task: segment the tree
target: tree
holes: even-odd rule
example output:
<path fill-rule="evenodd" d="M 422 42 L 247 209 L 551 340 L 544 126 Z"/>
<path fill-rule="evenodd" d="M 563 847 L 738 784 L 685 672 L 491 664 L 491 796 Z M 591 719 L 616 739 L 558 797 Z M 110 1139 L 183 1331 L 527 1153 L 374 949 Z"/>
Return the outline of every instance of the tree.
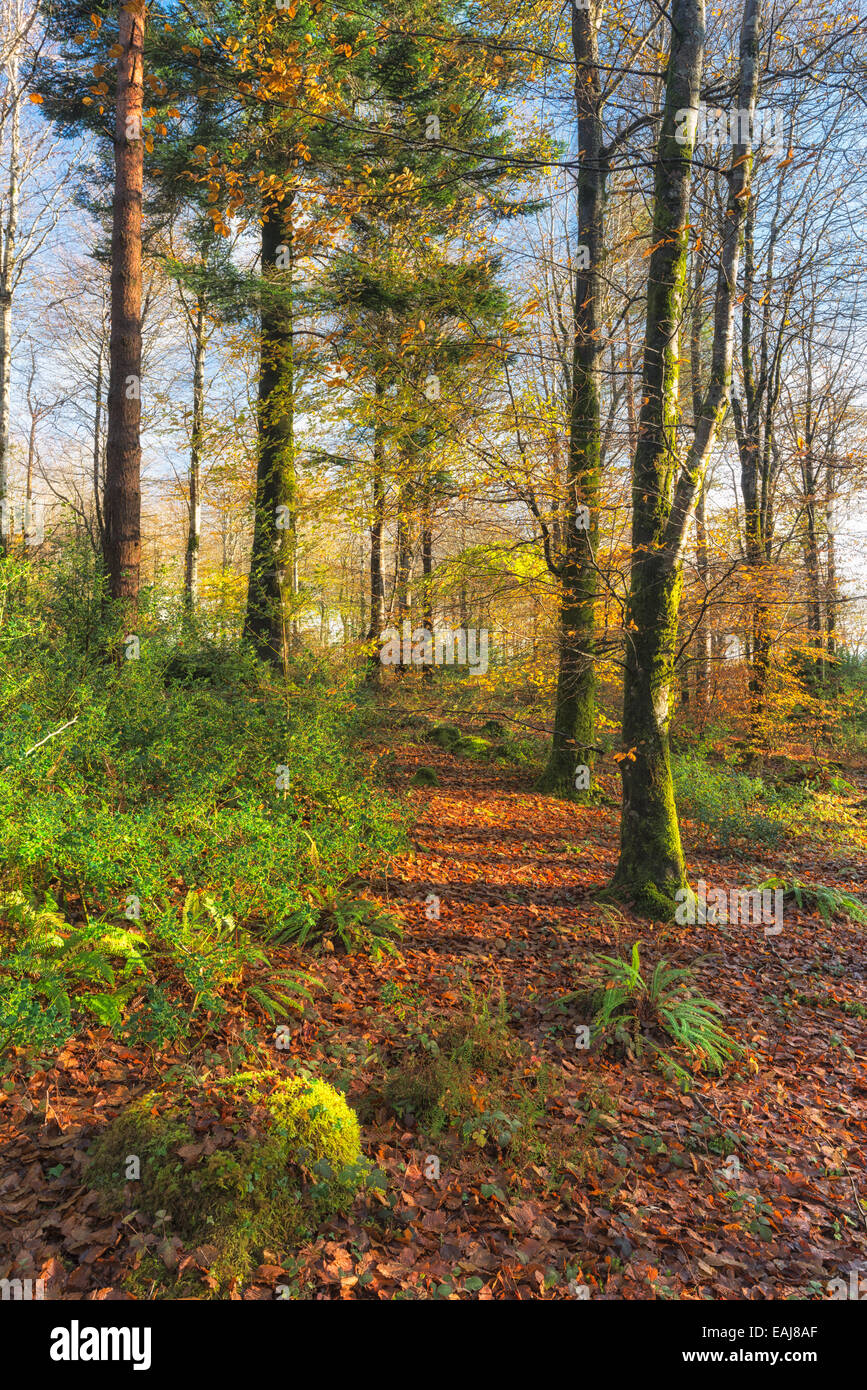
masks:
<path fill-rule="evenodd" d="M 45 169 L 55 152 L 49 131 L 23 146 L 22 114 L 41 45 L 41 32 L 36 30 L 40 7 L 29 0 L 10 0 L 0 19 L 0 242 L 0 555 L 5 541 L 10 432 L 13 320 L 13 299 L 27 265 L 38 252 L 56 221 L 57 184 L 45 178 Z M 40 183 L 36 209 L 22 223 L 22 198 L 30 181 L 38 178 Z"/>
<path fill-rule="evenodd" d="M 641 406 L 632 481 L 632 554 L 627 609 L 621 769 L 623 788 L 620 851 L 613 885 L 647 911 L 670 913 L 676 893 L 685 887 L 684 864 L 671 774 L 668 729 L 682 577 L 683 550 L 689 518 L 728 399 L 731 374 L 733 325 L 739 262 L 752 161 L 751 136 L 758 84 L 760 0 L 745 0 L 741 29 L 737 108 L 741 114 L 732 148 L 715 300 L 713 342 L 707 386 L 689 452 L 678 475 L 677 434 L 678 339 L 687 269 L 692 153 L 704 51 L 705 24 L 703 0 L 680 0 L 672 6 L 671 41 L 655 172 L 652 245 L 649 270 Z"/>

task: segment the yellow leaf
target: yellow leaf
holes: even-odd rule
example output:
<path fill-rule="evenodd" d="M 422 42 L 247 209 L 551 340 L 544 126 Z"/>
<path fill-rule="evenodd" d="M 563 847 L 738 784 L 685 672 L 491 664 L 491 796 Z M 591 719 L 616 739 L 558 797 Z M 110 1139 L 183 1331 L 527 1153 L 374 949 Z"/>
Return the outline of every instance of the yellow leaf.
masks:
<path fill-rule="evenodd" d="M 40 94 L 36 93 L 29 94 L 29 99 L 32 103 L 37 104 L 43 104 L 43 98 Z"/>

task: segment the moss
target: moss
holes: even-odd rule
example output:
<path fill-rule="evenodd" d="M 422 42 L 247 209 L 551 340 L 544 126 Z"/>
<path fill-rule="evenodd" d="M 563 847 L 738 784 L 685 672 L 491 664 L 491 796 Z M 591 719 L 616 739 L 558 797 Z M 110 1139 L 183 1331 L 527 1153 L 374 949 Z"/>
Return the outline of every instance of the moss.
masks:
<path fill-rule="evenodd" d="M 317 1078 L 308 1080 L 298 1077 L 282 1081 L 265 1098 L 265 1104 L 276 1131 L 286 1147 L 288 1161 L 299 1162 L 320 1173 L 326 1166 L 338 1184 L 344 1183 L 362 1163 L 359 1120 L 342 1094 L 326 1082 Z M 255 1074 L 234 1078 L 231 1084 L 236 1090 L 251 1087 L 255 1095 L 262 1082 Z"/>
<path fill-rule="evenodd" d="M 486 758 L 490 756 L 492 745 L 488 740 L 477 736 L 462 736 L 455 751 L 472 758 Z"/>
<path fill-rule="evenodd" d="M 504 733 L 504 727 L 500 721 L 495 719 L 488 719 L 482 726 L 481 732 L 484 735 L 496 738 L 501 738 Z"/>
<path fill-rule="evenodd" d="M 182 1100 L 169 1093 L 152 1092 L 128 1107 L 109 1124 L 94 1146 L 86 1180 L 102 1194 L 104 1208 L 116 1211 L 128 1197 L 153 1220 L 160 1211 L 166 1228 L 188 1242 L 207 1242 L 218 1251 L 212 1272 L 221 1284 L 245 1278 L 265 1247 L 287 1252 L 303 1242 L 317 1222 L 347 1207 L 368 1171 L 361 1151 L 359 1121 L 342 1094 L 320 1079 L 278 1078 L 276 1072 L 242 1074 Z M 139 1158 L 139 1180 L 126 1184 L 128 1156 Z"/>
<path fill-rule="evenodd" d="M 415 786 L 439 786 L 439 780 L 436 771 L 432 767 L 426 766 L 420 766 L 416 770 L 410 780 L 410 785 Z"/>
<path fill-rule="evenodd" d="M 461 732 L 456 726 L 449 724 L 441 724 L 433 727 L 427 735 L 429 741 L 448 751 L 454 751 L 461 740 Z"/>

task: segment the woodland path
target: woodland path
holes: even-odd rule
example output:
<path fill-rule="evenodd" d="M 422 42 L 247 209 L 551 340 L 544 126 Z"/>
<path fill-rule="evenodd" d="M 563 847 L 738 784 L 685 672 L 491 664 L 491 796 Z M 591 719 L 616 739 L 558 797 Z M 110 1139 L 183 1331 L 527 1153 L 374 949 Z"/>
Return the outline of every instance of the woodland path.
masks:
<path fill-rule="evenodd" d="M 414 852 L 367 889 L 400 913 L 406 929 L 399 960 L 327 957 L 315 967 L 326 984 L 280 1065 L 307 1064 L 343 1087 L 362 1117 L 365 1152 L 388 1176 L 391 1199 L 371 1194 L 285 1265 L 271 1251 L 240 1298 L 272 1298 L 279 1282 L 316 1298 L 564 1298 L 584 1283 L 594 1298 L 745 1298 L 826 1297 L 828 1280 L 867 1272 L 867 1137 L 865 928 L 793 912 L 778 939 L 751 928 L 667 927 L 649 924 L 592 900 L 613 871 L 617 842 L 616 786 L 609 780 L 610 805 L 585 809 L 534 793 L 529 775 L 459 759 L 423 744 L 394 741 L 391 781 L 412 803 Z M 87 1145 L 105 1120 L 175 1066 L 179 1079 L 204 1064 L 220 1069 L 220 1039 L 212 1034 L 191 1054 L 147 1055 L 95 1031 L 67 1046 L 55 1067 L 0 1094 L 2 1272 L 62 1275 L 62 1298 L 154 1297 L 134 1274 L 143 1248 L 160 1253 L 169 1283 L 159 1296 L 206 1296 L 208 1250 L 190 1251 L 121 1220 L 102 1219 L 81 1180 Z M 542 1065 L 553 1078 L 537 1127 L 544 1142 L 518 1172 L 507 1150 L 465 1142 L 449 1129 L 433 1139 L 395 1118 L 381 1097 L 385 1070 L 399 1061 L 413 1035 L 458 1012 L 468 986 L 478 998 L 504 995 L 524 1058 L 511 1078 L 516 1104 L 537 1085 Z M 575 1050 L 574 1011 L 556 1004 L 580 983 L 582 961 L 595 952 L 626 954 L 637 939 L 647 965 L 660 955 L 695 968 L 700 989 L 722 1003 L 748 1058 L 719 1079 L 700 1077 L 685 1096 L 651 1066 Z M 691 878 L 745 886 L 783 867 L 772 853 L 720 851 L 695 843 L 684 827 Z M 846 847 L 821 853 L 817 878 L 857 892 L 867 878 L 863 853 Z M 438 787 L 411 790 L 409 777 L 421 763 L 437 770 Z M 228 1040 L 251 1022 L 240 1007 L 229 1020 Z M 806 879 L 814 875 L 796 846 L 786 856 Z M 426 918 L 425 898 L 440 898 L 440 920 Z M 440 1162 L 439 1180 L 425 1176 L 431 1155 Z"/>

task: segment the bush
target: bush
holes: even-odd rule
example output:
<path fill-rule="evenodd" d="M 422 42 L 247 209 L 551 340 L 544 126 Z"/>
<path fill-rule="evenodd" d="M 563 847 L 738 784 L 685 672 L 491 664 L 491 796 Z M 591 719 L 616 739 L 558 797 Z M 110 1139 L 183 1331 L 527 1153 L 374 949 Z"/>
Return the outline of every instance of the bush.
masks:
<path fill-rule="evenodd" d="M 773 890 L 782 890 L 785 898 L 791 898 L 799 909 L 818 911 L 826 925 L 830 925 L 833 918 L 847 918 L 859 924 L 867 924 L 867 905 L 858 898 L 827 885 L 817 884 L 807 884 L 795 879 L 789 880 L 774 876 L 758 885 L 758 891 Z"/>
<path fill-rule="evenodd" d="M 103 1009 L 102 1021 L 116 1028 L 128 1002 L 135 1006 L 137 1036 L 159 1039 L 178 1035 L 166 1012 L 179 972 L 195 1004 L 186 1013 L 217 1008 L 224 988 L 239 984 L 267 1009 L 267 995 L 252 978 L 251 932 L 269 932 L 310 915 L 307 887 L 335 893 L 346 879 L 382 866 L 406 841 L 395 807 L 373 785 L 352 740 L 360 717 L 355 694 L 306 659 L 283 684 L 239 647 L 216 647 L 158 625 L 142 604 L 140 657 L 115 664 L 101 658 L 99 645 L 106 637 L 96 599 L 79 615 L 62 566 L 51 588 L 40 570 L 18 579 L 7 562 L 0 562 L 0 582 L 19 586 L 0 618 L 0 890 L 8 905 L 27 903 L 31 918 L 9 923 L 15 945 L 0 958 L 4 1002 L 0 1009 L 0 1040 L 20 1042 L 32 1031 L 40 1046 L 56 1045 L 78 1013 Z M 127 919 L 132 902 L 135 920 L 122 922 L 148 939 L 147 966 L 139 981 L 125 970 L 121 982 L 110 952 L 99 966 L 97 941 L 74 922 L 97 923 L 103 934 L 115 918 Z M 36 914 L 55 912 L 63 943 L 51 945 L 36 928 Z M 102 972 L 103 986 L 74 973 L 84 967 Z M 313 875 L 307 850 L 313 840 L 322 856 Z M 121 1009 L 99 998 L 119 990 Z"/>
<path fill-rule="evenodd" d="M 800 799 L 798 791 L 777 791 L 758 777 L 750 777 L 726 767 L 714 767 L 698 751 L 672 755 L 672 768 L 677 804 L 685 816 L 713 832 L 723 847 L 735 839 L 753 839 L 772 845 L 779 843 L 787 833 L 787 815 Z"/>
<path fill-rule="evenodd" d="M 410 786 L 428 786 L 435 787 L 439 785 L 439 779 L 435 769 L 428 766 L 419 766 L 413 774 L 410 780 Z"/>
<path fill-rule="evenodd" d="M 461 741 L 461 732 L 456 726 L 449 724 L 440 724 L 430 729 L 426 736 L 428 741 L 450 752 L 454 752 Z"/>
<path fill-rule="evenodd" d="M 466 1006 L 461 1017 L 425 1028 L 409 1024 L 410 1045 L 400 1064 L 391 1071 L 386 1083 L 385 1096 L 391 1107 L 401 1116 L 413 1116 L 434 1135 L 453 1121 L 467 1118 L 473 1111 L 473 1082 L 477 1072 L 489 1077 L 508 1062 L 513 1045 L 509 1032 L 505 1002 L 501 996 L 495 1003 L 473 997 L 465 1001 Z"/>
<path fill-rule="evenodd" d="M 334 951 L 336 943 L 348 954 L 363 952 L 378 960 L 385 954 L 397 955 L 396 938 L 402 937 L 402 927 L 395 917 L 368 899 L 355 897 L 327 887 L 306 889 L 307 908 L 299 911 L 284 925 L 271 932 L 270 940 L 290 942 L 319 951 Z"/>
<path fill-rule="evenodd" d="M 474 759 L 484 759 L 490 757 L 492 746 L 489 741 L 479 736 L 462 736 L 455 751 Z"/>
<path fill-rule="evenodd" d="M 209 896 L 190 892 L 178 914 L 170 904 L 147 932 L 101 919 L 73 925 L 61 915 L 52 899 L 38 909 L 21 892 L 0 896 L 0 913 L 10 945 L 0 958 L 0 1051 L 16 1046 L 38 1051 L 63 1044 L 79 1022 L 96 1020 L 119 1036 L 133 1035 L 158 1044 L 184 1031 L 150 1015 L 154 1012 L 164 1015 L 170 996 L 187 1023 L 198 1014 L 222 1015 L 227 1007 L 226 994 L 239 994 L 254 1001 L 272 1019 L 287 1009 L 301 1009 L 315 981 L 304 972 L 283 967 L 275 973 L 264 951 L 228 917 L 221 916 Z"/>

